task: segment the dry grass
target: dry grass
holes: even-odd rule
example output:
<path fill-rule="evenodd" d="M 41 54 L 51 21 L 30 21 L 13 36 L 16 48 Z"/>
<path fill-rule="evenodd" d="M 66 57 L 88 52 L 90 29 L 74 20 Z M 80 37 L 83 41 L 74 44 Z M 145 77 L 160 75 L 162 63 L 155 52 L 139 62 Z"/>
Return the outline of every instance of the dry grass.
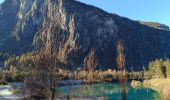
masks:
<path fill-rule="evenodd" d="M 170 100 L 170 79 L 151 79 L 149 80 L 145 80 L 143 83 L 144 86 L 149 87 L 157 91 L 161 94 L 163 100 Z"/>

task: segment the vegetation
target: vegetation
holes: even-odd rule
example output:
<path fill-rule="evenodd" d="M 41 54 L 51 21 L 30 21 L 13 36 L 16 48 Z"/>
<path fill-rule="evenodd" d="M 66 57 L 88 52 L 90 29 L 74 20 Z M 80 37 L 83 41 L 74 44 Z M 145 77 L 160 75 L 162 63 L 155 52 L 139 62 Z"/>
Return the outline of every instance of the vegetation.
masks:
<path fill-rule="evenodd" d="M 95 70 L 96 67 L 98 63 L 97 57 L 95 51 L 95 49 L 91 49 L 88 55 L 85 59 L 85 63 L 87 70 L 74 71 L 74 73 L 70 70 L 63 69 L 59 68 L 59 72 L 58 75 L 63 79 L 68 79 L 72 77 L 74 77 L 74 79 L 80 79 L 82 80 L 87 79 L 89 82 L 90 80 L 97 81 L 107 81 L 115 79 L 118 79 L 121 75 L 121 71 L 119 70 L 114 70 L 110 69 L 105 71 Z M 1 84 L 5 84 L 8 80 L 8 82 L 17 81 L 23 81 L 25 78 L 29 73 L 31 69 L 29 69 L 26 67 L 32 66 L 33 62 L 37 55 L 40 55 L 37 53 L 30 52 L 32 53 L 27 53 L 20 56 L 13 56 L 15 55 L 8 57 L 8 58 L 5 62 L 5 69 L 1 70 L 0 73 L 0 82 Z M 157 59 L 153 61 L 150 62 L 148 66 L 148 71 L 146 67 L 143 67 L 143 71 L 134 72 L 132 69 L 132 72 L 128 72 L 121 66 L 125 66 L 125 59 L 123 53 L 118 53 L 117 60 L 117 65 L 120 66 L 118 69 L 123 68 L 122 71 L 124 71 L 124 75 L 126 76 L 126 79 L 142 79 L 161 78 L 170 78 L 170 60 L 168 59 L 164 61 L 161 59 Z M 73 76 L 77 75 L 76 76 L 76 77 Z"/>
<path fill-rule="evenodd" d="M 120 39 L 117 44 L 117 55 L 116 62 L 119 70 L 122 71 L 125 69 L 125 61 L 124 48 L 123 43 Z"/>
<path fill-rule="evenodd" d="M 0 85 L 6 85 L 6 81 L 5 76 L 4 78 L 5 74 L 4 76 L 2 70 L 1 72 L 0 70 Z"/>
<path fill-rule="evenodd" d="M 155 61 L 151 61 L 149 64 L 149 70 L 150 78 L 165 78 L 170 76 L 169 70 L 170 68 L 169 69 L 170 65 L 170 61 L 168 60 L 164 61 L 161 59 L 156 59 Z"/>
<path fill-rule="evenodd" d="M 170 78 L 170 60 L 168 58 L 165 62 L 164 60 L 164 63 L 166 67 L 166 74 L 167 78 Z"/>
<path fill-rule="evenodd" d="M 0 53 L 0 54 L 3 59 L 5 63 L 4 62 L 5 67 L 4 68 L 0 70 L 0 84 L 6 84 L 6 82 L 13 82 L 22 81 L 24 80 L 27 75 L 28 77 L 29 71 L 24 69 L 26 68 L 30 65 L 28 64 L 31 64 L 31 61 L 33 57 L 34 54 L 35 56 L 35 53 L 30 52 L 32 53 L 27 53 L 20 56 L 16 56 L 14 55 L 10 56 L 9 54 L 5 53 L 6 54 Z"/>
<path fill-rule="evenodd" d="M 5 68 L 10 68 L 8 67 L 13 66 L 17 68 L 17 69 L 21 69 L 22 71 L 25 67 L 30 66 L 28 65 L 32 63 L 31 62 L 34 57 L 35 56 L 39 53 L 34 52 L 30 52 L 25 54 L 24 54 L 20 56 L 17 56 L 13 55 L 9 57 L 7 57 L 9 58 L 5 60 Z"/>
<path fill-rule="evenodd" d="M 22 71 L 17 70 L 16 67 L 10 66 L 12 67 L 7 68 L 9 69 L 1 70 L 0 73 L 0 84 L 6 84 L 6 82 L 14 82 L 23 81 L 24 79 L 27 75 L 27 73 Z"/>
<path fill-rule="evenodd" d="M 93 82 L 94 78 L 94 73 L 95 69 L 98 64 L 98 62 L 99 62 L 97 57 L 96 54 L 95 50 L 96 49 L 92 48 L 87 56 L 86 56 L 84 61 L 86 66 L 88 70 L 88 82 L 91 83 Z"/>
<path fill-rule="evenodd" d="M 23 81 L 26 85 L 27 95 L 28 93 L 32 100 L 32 98 L 43 98 L 51 100 L 58 96 L 57 91 L 58 81 L 62 79 L 73 79 L 84 80 L 84 81 L 89 83 L 107 81 L 111 81 L 114 79 L 119 80 L 121 87 L 122 98 L 124 98 L 125 100 L 126 94 L 126 80 L 129 79 L 142 79 L 163 78 L 170 78 L 170 60 L 168 59 L 164 61 L 161 59 L 157 59 L 153 61 L 150 62 L 148 66 L 148 71 L 146 67 L 143 67 L 143 71 L 133 72 L 135 71 L 129 72 L 126 71 L 125 62 L 124 48 L 123 41 L 119 40 L 117 44 L 117 56 L 116 61 L 118 70 L 113 69 L 115 70 L 110 69 L 103 71 L 99 70 L 95 70 L 99 62 L 96 54 L 96 50 L 92 47 L 84 60 L 84 62 L 86 69 L 80 70 L 74 70 L 74 72 L 71 70 L 61 69 L 60 66 L 62 66 L 61 62 L 57 59 L 57 55 L 55 54 L 42 52 L 38 53 L 33 52 L 24 54 L 20 56 L 14 56 L 16 55 L 6 57 L 5 64 L 5 68 L 2 70 L 0 70 L 0 84 L 6 84 L 6 82 L 15 81 Z M 14 89 L 13 92 L 14 93 L 22 92 L 19 89 Z"/>
<path fill-rule="evenodd" d="M 150 27 L 161 29 L 167 29 L 168 31 L 169 27 L 163 24 L 158 23 L 154 22 L 149 22 L 139 21 L 139 23 L 146 25 Z"/>
<path fill-rule="evenodd" d="M 28 66 L 28 70 L 30 70 L 30 75 L 26 78 L 25 82 L 27 86 L 27 90 L 29 90 L 28 94 L 34 98 L 35 97 L 40 97 L 45 98 L 51 100 L 53 100 L 56 95 L 58 75 L 57 77 L 58 69 L 58 67 L 59 61 L 57 60 L 55 55 L 47 54 L 45 53 L 41 53 L 37 55 L 31 60 L 33 60 L 29 67 Z"/>
<path fill-rule="evenodd" d="M 125 61 L 124 48 L 123 41 L 122 40 L 118 40 L 117 45 L 117 55 L 116 62 L 118 67 L 119 73 L 119 74 L 118 78 L 121 85 L 121 91 L 122 99 L 125 100 L 126 100 L 126 91 L 127 93 L 126 86 L 126 76 Z"/>

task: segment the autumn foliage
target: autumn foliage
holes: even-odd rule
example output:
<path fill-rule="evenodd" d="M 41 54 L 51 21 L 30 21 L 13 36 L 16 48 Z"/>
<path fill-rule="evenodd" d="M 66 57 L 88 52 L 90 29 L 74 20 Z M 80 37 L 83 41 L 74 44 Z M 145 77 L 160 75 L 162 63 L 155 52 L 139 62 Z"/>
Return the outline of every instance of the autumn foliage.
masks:
<path fill-rule="evenodd" d="M 99 63 L 98 58 L 96 54 L 95 48 L 92 48 L 86 57 L 85 56 L 84 62 L 88 70 L 88 81 L 90 84 L 93 80 L 94 82 L 94 73 L 95 69 L 98 64 Z"/>

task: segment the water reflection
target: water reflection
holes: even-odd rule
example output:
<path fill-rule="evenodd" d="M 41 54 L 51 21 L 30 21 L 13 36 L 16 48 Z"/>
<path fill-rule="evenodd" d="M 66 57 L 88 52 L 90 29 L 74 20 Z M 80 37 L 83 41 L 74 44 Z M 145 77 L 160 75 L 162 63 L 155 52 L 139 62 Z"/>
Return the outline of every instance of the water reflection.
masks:
<path fill-rule="evenodd" d="M 60 87 L 58 91 L 59 95 L 59 97 L 63 97 L 63 98 L 68 96 L 69 94 L 70 98 L 99 98 L 111 100 L 144 100 L 158 100 L 160 99 L 160 95 L 157 92 L 150 89 L 145 88 L 141 87 L 136 89 L 131 87 L 129 84 L 126 84 L 126 87 L 125 85 L 123 89 L 119 83 L 111 84 L 113 83 L 106 83 L 104 84 L 83 85 L 73 85 L 71 89 L 70 88 L 69 86 L 64 86 Z"/>

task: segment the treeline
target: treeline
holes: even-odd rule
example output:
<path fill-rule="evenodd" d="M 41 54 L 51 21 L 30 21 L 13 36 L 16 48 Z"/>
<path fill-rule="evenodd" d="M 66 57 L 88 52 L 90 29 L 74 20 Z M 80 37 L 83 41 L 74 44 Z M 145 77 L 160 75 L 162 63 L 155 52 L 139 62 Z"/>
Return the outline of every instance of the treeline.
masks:
<path fill-rule="evenodd" d="M 16 67 L 18 69 L 22 69 L 23 70 L 26 66 L 30 66 L 28 65 L 32 63 L 31 62 L 33 59 L 38 53 L 34 52 L 29 52 L 20 56 L 17 56 L 13 55 L 9 57 L 7 57 L 9 58 L 5 60 L 4 67 L 8 69 L 8 68 L 12 66 L 12 67 Z"/>
<path fill-rule="evenodd" d="M 16 56 L 14 55 L 10 56 L 10 55 L 6 53 L 4 54 L 0 53 L 0 57 L 4 59 L 6 59 L 4 64 L 5 66 L 3 70 L 0 70 L 0 83 L 4 83 L 7 81 L 22 81 L 27 74 L 28 76 L 28 67 L 31 66 L 32 62 L 37 57 L 35 56 L 40 55 L 36 52 L 30 52 L 20 56 Z M 126 78 L 131 79 L 142 79 L 161 78 L 170 78 L 170 61 L 169 59 L 165 60 L 159 59 L 157 59 L 150 62 L 149 63 L 148 67 L 143 67 L 143 69 L 142 71 L 134 72 L 135 71 L 129 72 L 125 72 L 127 73 Z M 76 76 L 75 78 L 78 79 L 87 79 L 87 77 L 90 70 L 91 71 L 95 73 L 91 73 L 93 78 L 96 80 L 104 80 L 104 81 L 108 80 L 117 79 L 120 73 L 119 72 L 119 71 L 109 69 L 111 70 L 102 71 L 96 70 L 95 71 L 95 66 L 93 69 L 94 64 L 90 67 L 87 67 L 87 69 L 84 69 L 79 71 L 77 70 L 72 72 L 71 70 L 61 69 L 59 70 L 62 70 L 62 73 L 58 73 L 63 79 L 67 79 L 71 76 L 71 77 Z M 94 56 L 94 50 L 92 50 L 91 56 Z M 90 60 L 87 62 L 85 62 L 87 66 L 87 64 L 92 60 Z M 78 75 L 71 75 L 71 73 L 75 72 L 73 73 Z M 91 80 L 92 79 L 88 79 L 89 80 Z M 87 59 L 85 60 L 86 61 L 87 61 Z M 98 63 L 97 60 L 96 62 Z M 84 73 L 86 74 L 81 74 Z M 90 58 L 89 56 L 88 58 Z M 97 59 L 96 57 L 95 59 Z M 95 62 L 94 60 L 93 62 Z M 88 65 L 89 66 L 91 65 Z"/>
<path fill-rule="evenodd" d="M 9 59 L 5 60 L 5 69 L 0 71 L 0 83 L 4 83 L 8 81 L 8 82 L 13 81 L 21 81 L 29 74 L 28 67 L 31 66 L 33 59 L 39 54 L 35 52 L 29 52 L 31 53 L 27 53 L 20 56 L 14 56 L 14 55 L 7 58 Z M 145 66 L 142 71 L 134 72 L 136 71 L 128 72 L 125 70 L 124 69 L 124 73 L 126 73 L 127 79 L 142 79 L 161 78 L 170 78 L 170 60 L 168 59 L 164 61 L 161 59 L 157 59 L 155 60 L 150 62 L 149 61 L 148 70 L 146 70 Z M 87 70 L 92 70 L 94 71 L 94 75 L 92 75 L 95 81 L 106 81 L 110 80 L 117 79 L 120 74 L 120 72 L 115 70 L 110 69 L 105 71 L 103 71 L 92 69 L 93 67 L 85 69 L 79 70 L 70 71 L 72 70 L 63 69 L 59 69 L 59 71 L 62 71 L 55 74 L 59 74 L 63 79 L 67 79 L 72 78 L 84 80 L 88 78 L 88 75 L 89 71 Z M 77 77 L 74 77 L 75 76 Z"/>
<path fill-rule="evenodd" d="M 23 79 L 27 76 L 27 72 L 21 71 L 19 71 L 16 67 L 10 66 L 8 69 L 0 70 L 0 86 L 2 84 L 6 84 L 8 82 L 18 82 L 23 81 Z"/>

